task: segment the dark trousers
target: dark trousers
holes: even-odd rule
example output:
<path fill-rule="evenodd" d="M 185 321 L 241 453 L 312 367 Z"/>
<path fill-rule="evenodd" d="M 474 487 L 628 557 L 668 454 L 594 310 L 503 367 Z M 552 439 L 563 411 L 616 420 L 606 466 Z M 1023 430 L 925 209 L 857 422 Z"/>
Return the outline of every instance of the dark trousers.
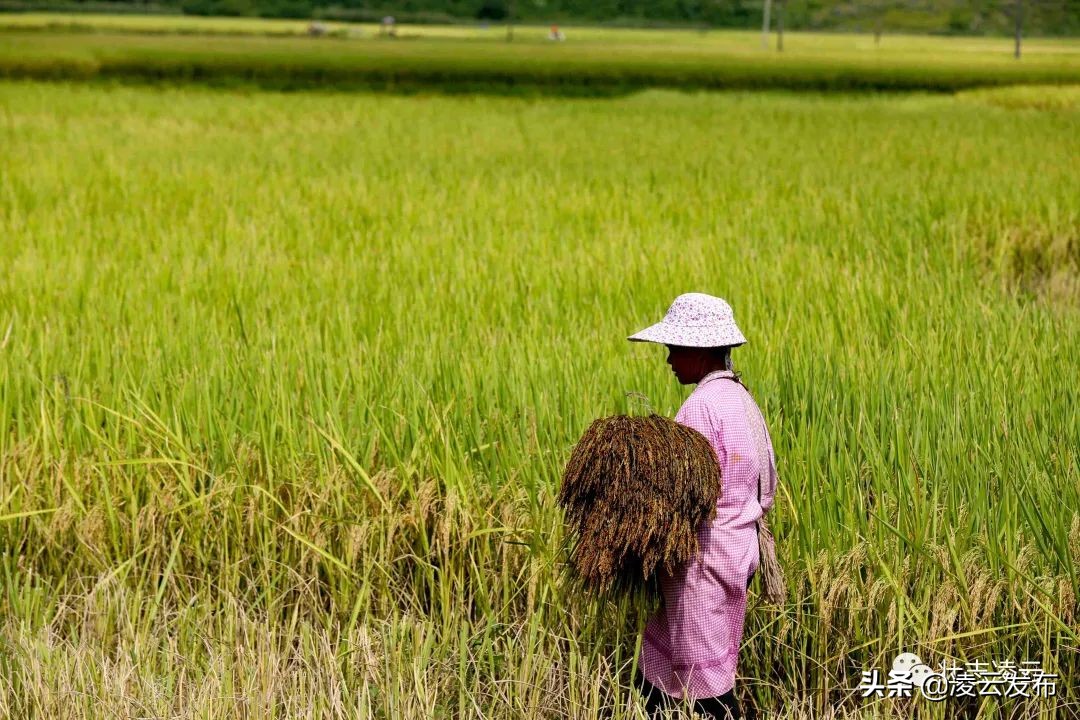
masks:
<path fill-rule="evenodd" d="M 708 698 L 700 698 L 695 701 L 693 707 L 694 711 L 708 719 L 721 720 L 741 720 L 743 716 L 733 689 L 719 696 Z M 660 708 L 672 708 L 677 707 L 684 702 L 668 695 L 651 684 L 639 672 L 638 679 L 639 688 L 646 701 L 646 712 L 652 719 Z"/>

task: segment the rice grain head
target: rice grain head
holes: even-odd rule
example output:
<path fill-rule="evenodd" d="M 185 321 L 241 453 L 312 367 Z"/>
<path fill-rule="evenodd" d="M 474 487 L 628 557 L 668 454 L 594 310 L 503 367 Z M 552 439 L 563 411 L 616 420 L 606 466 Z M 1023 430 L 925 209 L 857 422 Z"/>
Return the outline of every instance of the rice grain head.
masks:
<path fill-rule="evenodd" d="M 583 587 L 593 592 L 647 590 L 658 567 L 662 566 L 669 574 L 699 552 L 697 533 L 704 523 L 714 520 L 721 489 L 720 467 L 709 441 L 697 431 L 655 413 L 645 417 L 613 416 L 594 420 L 575 447 L 565 469 L 557 501 L 562 508 L 572 536 L 576 539 L 570 558 L 570 566 Z"/>

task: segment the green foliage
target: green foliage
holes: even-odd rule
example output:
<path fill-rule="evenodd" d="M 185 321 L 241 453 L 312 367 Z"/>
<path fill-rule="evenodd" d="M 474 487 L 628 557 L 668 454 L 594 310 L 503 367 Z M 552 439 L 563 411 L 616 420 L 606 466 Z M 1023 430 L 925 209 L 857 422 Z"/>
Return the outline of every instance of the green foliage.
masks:
<path fill-rule="evenodd" d="M 250 0 L 182 0 L 181 8 L 185 14 L 209 16 L 221 15 L 234 16 L 249 16 L 257 14 Z"/>
<path fill-rule="evenodd" d="M 151 6 L 198 15 L 285 17 L 332 17 L 373 20 L 389 13 L 406 22 L 435 22 L 504 21 L 512 16 L 515 21 L 543 23 L 548 21 L 607 23 L 622 25 L 675 25 L 701 27 L 753 28 L 761 26 L 763 0 L 407 0 L 401 3 L 384 0 L 161 0 Z M 919 32 L 972 34 L 1011 34 L 1015 0 L 798 0 L 776 3 L 776 13 L 783 11 L 787 29 L 872 29 L 879 26 L 886 32 Z M 1080 0 L 1025 0 L 1025 26 L 1029 35 L 1080 35 Z M 152 5 L 128 0 L 81 2 L 74 0 L 0 0 L 0 10 L 74 12 L 139 12 Z"/>

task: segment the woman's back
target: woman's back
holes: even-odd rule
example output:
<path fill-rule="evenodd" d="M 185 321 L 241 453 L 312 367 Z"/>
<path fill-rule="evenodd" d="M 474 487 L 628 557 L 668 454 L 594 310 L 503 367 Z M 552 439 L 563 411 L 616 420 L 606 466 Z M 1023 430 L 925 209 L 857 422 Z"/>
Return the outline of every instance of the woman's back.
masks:
<path fill-rule="evenodd" d="M 739 528 L 749 527 L 772 506 L 776 487 L 775 458 L 764 419 L 756 403 L 743 385 L 737 381 L 732 371 L 718 371 L 705 376 L 682 405 L 674 420 L 702 432 L 713 447 L 721 467 L 722 492 L 718 505 L 718 523 Z"/>
<path fill-rule="evenodd" d="M 761 414 L 752 398 L 730 371 L 718 371 L 705 376 L 680 408 L 675 420 L 699 431 L 709 440 L 720 462 L 722 488 L 715 520 L 698 531 L 701 556 L 670 575 L 660 574 L 664 606 L 646 625 L 642 651 L 643 674 L 651 684 L 679 698 L 684 686 L 694 698 L 718 696 L 733 688 L 745 617 L 748 583 L 760 562 L 756 522 L 772 503 L 776 480 L 774 456 Z"/>

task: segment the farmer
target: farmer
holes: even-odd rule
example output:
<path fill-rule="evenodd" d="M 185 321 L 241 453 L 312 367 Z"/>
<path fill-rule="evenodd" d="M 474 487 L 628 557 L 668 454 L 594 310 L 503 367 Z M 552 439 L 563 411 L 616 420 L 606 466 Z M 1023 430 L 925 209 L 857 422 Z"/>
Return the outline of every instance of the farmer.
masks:
<path fill-rule="evenodd" d="M 720 720 L 743 717 L 734 690 L 738 654 L 743 634 L 749 582 L 763 560 L 759 549 L 758 522 L 773 504 L 777 480 L 774 450 L 760 410 L 733 370 L 730 350 L 747 342 L 734 321 L 731 307 L 722 299 L 698 292 L 677 296 L 663 320 L 631 336 L 629 340 L 665 344 L 669 350 L 667 361 L 681 384 L 697 386 L 678 411 L 675 420 L 702 433 L 709 440 L 720 462 L 722 487 L 715 520 L 698 531 L 701 555 L 670 575 L 659 570 L 663 607 L 649 620 L 644 631 L 639 684 L 651 716 L 659 706 L 691 702 L 698 713 Z M 766 529 L 761 533 L 770 540 L 765 555 L 771 555 L 771 535 Z"/>

